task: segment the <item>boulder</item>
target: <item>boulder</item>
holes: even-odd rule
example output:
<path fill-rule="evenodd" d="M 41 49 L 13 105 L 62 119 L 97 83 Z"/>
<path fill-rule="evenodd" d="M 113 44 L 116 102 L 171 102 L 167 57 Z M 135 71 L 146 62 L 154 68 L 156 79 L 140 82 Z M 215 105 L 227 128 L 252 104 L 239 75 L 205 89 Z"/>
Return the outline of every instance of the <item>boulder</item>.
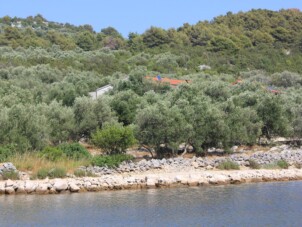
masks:
<path fill-rule="evenodd" d="M 58 192 L 64 191 L 68 189 L 68 185 L 66 181 L 64 180 L 56 180 L 54 184 L 53 183 L 53 188 Z"/>
<path fill-rule="evenodd" d="M 7 187 L 5 189 L 5 194 L 15 194 L 15 189 L 11 186 Z"/>
<path fill-rule="evenodd" d="M 27 193 L 31 193 L 35 191 L 37 186 L 37 184 L 31 181 L 26 181 L 25 184 L 25 190 Z"/>
<path fill-rule="evenodd" d="M 157 181 L 154 179 L 150 178 L 146 178 L 146 186 L 149 188 L 155 188 L 156 186 Z"/>
<path fill-rule="evenodd" d="M 5 193 L 5 185 L 0 182 L 0 195 Z"/>
<path fill-rule="evenodd" d="M 47 194 L 48 192 L 48 184 L 44 183 L 40 184 L 39 184 L 36 189 L 36 193 L 41 194 Z"/>
<path fill-rule="evenodd" d="M 78 186 L 74 183 L 70 183 L 69 186 L 70 191 L 73 192 L 79 192 L 80 188 L 79 186 Z"/>
<path fill-rule="evenodd" d="M 228 183 L 230 181 L 228 177 L 221 175 L 217 175 L 213 176 L 211 179 L 210 177 L 209 183 L 211 184 L 215 184 L 219 185 Z"/>
<path fill-rule="evenodd" d="M 5 181 L 5 187 L 13 187 L 13 186 L 15 182 L 9 179 Z"/>

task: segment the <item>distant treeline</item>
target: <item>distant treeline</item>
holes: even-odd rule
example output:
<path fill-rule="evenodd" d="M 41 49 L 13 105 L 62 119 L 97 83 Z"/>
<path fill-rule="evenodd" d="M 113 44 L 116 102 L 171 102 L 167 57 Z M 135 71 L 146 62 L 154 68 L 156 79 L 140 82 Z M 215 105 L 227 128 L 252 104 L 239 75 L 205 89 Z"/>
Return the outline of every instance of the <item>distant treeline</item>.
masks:
<path fill-rule="evenodd" d="M 210 21 L 201 21 L 194 25 L 186 23 L 180 28 L 166 30 L 156 27 L 151 27 L 142 34 L 130 33 L 126 39 L 113 27 L 104 28 L 99 32 L 95 32 L 91 25 L 75 26 L 67 23 L 63 24 L 48 21 L 41 15 L 27 17 L 26 19 L 5 17 L 0 18 L 0 46 L 10 46 L 14 48 L 22 47 L 26 48 L 33 47 L 40 47 L 47 50 L 55 45 L 62 50 L 91 51 L 106 48 L 113 50 L 129 50 L 132 56 L 137 56 L 136 63 L 146 65 L 152 70 L 157 67 L 147 65 L 145 61 L 149 61 L 148 57 L 167 52 L 173 55 L 180 56 L 186 60 L 167 59 L 170 63 L 170 68 L 166 69 L 171 72 L 178 72 L 178 67 L 183 67 L 190 72 L 196 72 L 198 64 L 208 64 L 217 72 L 236 72 L 256 69 L 260 69 L 269 72 L 280 72 L 286 70 L 302 73 L 301 59 L 302 43 L 302 13 L 295 9 L 277 11 L 263 10 L 253 10 L 246 13 L 241 12 L 236 14 L 228 13 L 224 16 L 219 16 Z M 138 58 L 142 52 L 148 54 L 142 58 Z"/>

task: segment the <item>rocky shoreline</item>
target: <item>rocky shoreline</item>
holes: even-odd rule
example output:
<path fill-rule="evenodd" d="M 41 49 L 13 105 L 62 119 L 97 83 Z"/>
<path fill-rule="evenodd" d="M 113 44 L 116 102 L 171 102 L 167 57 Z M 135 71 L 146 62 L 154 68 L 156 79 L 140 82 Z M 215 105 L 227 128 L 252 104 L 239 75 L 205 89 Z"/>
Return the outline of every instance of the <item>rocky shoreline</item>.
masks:
<path fill-rule="evenodd" d="M 92 173 L 98 176 L 107 175 L 112 175 L 116 174 L 136 172 L 143 173 L 147 171 L 154 170 L 168 170 L 177 171 L 190 168 L 202 169 L 211 170 L 217 168 L 220 163 L 227 161 L 236 162 L 241 168 L 250 167 L 250 160 L 252 160 L 260 165 L 270 165 L 274 164 L 280 160 L 284 160 L 291 166 L 298 165 L 302 165 L 302 148 L 293 148 L 287 145 L 280 145 L 282 146 L 273 147 L 267 151 L 259 151 L 250 153 L 245 151 L 237 152 L 233 154 L 224 156 L 200 157 L 187 158 L 179 157 L 165 159 L 152 159 L 148 160 L 144 159 L 138 162 L 126 162 L 122 163 L 118 168 L 112 169 L 105 167 L 90 166 L 88 167 L 83 166 L 78 169 Z"/>
<path fill-rule="evenodd" d="M 186 171 L 172 172 L 166 172 L 160 171 L 141 174 L 126 174 L 106 175 L 98 177 L 71 178 L 59 179 L 29 180 L 15 180 L 17 181 L 8 180 L 0 182 L 0 195 L 6 194 L 10 195 L 17 194 L 50 194 L 82 192 L 91 191 L 119 190 L 126 189 L 138 189 L 161 188 L 193 186 L 219 185 L 257 182 L 280 181 L 302 180 L 302 169 L 270 170 L 250 170 L 222 171 L 211 171 L 192 169 L 187 169 Z"/>
<path fill-rule="evenodd" d="M 212 157 L 202 158 L 198 157 L 188 158 L 184 158 L 180 157 L 160 160 L 155 159 L 147 160 L 142 160 L 138 162 L 126 162 L 121 164 L 118 168 L 112 169 L 104 167 L 82 167 L 79 169 L 92 172 L 96 177 L 80 177 L 71 176 L 67 178 L 61 179 L 27 180 L 29 179 L 0 181 L 0 195 L 25 194 L 55 194 L 67 192 L 72 193 L 77 192 L 133 189 L 146 189 L 151 188 L 196 186 L 217 185 L 247 183 L 255 182 L 278 181 L 302 180 L 302 169 L 296 168 L 297 164 L 302 165 L 302 148 L 296 148 L 294 149 L 287 146 L 272 147 L 268 152 L 239 153 L 233 154 L 226 157 Z M 265 165 L 272 164 L 279 160 L 284 160 L 290 165 L 289 169 L 250 169 L 250 160 L 253 160 L 260 164 Z M 240 166 L 240 170 L 218 170 L 216 167 L 225 160 L 229 160 L 236 163 Z M 12 163 L 7 163 L 1 167 L 1 171 L 8 170 L 16 170 Z"/>

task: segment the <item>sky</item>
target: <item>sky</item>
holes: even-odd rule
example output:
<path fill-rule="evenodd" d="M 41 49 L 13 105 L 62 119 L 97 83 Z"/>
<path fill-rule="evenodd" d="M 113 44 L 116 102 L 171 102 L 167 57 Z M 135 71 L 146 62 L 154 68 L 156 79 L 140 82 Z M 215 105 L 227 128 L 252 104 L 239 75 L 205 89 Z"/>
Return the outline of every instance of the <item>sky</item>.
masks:
<path fill-rule="evenodd" d="M 142 33 L 152 26 L 160 27 L 166 29 L 173 28 L 177 28 L 183 25 L 184 23 L 195 24 L 199 21 L 208 20 L 212 20 L 215 16 L 223 15 L 230 11 L 234 13 L 241 11 L 245 12 L 254 9 L 263 9 L 276 10 L 292 8 L 299 8 L 302 12 L 302 0 L 39 0 L 0 0 L 0 17 L 6 16 L 26 18 L 28 16 L 33 16 L 40 14 L 49 21 L 79 25 L 87 24 L 92 25 L 95 31 L 99 32 L 104 28 L 111 26 L 118 30 L 126 38 L 130 32 Z"/>

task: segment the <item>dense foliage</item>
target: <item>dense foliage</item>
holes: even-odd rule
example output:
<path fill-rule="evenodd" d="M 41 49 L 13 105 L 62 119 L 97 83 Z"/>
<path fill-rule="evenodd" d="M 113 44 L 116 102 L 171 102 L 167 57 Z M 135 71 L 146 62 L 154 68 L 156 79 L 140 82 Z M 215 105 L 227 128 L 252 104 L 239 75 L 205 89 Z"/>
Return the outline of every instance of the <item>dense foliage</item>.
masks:
<path fill-rule="evenodd" d="M 129 161 L 134 159 L 134 157 L 130 155 L 124 154 L 114 154 L 112 155 L 103 156 L 99 156 L 93 157 L 93 158 L 91 162 L 94 166 L 104 167 L 113 168 L 119 166 L 119 164 L 125 161 Z"/>
<path fill-rule="evenodd" d="M 180 143 L 185 143 L 194 147 L 196 152 L 204 152 L 211 147 L 227 148 L 234 145 L 243 144 L 251 145 L 256 143 L 261 136 L 269 138 L 277 136 L 302 137 L 302 12 L 293 9 L 279 11 L 259 10 L 216 17 L 211 21 L 201 21 L 194 25 L 184 24 L 181 28 L 164 30 L 156 27 L 149 28 L 142 34 L 130 33 L 127 39 L 112 27 L 104 28 L 97 34 L 90 25 L 76 26 L 48 21 L 40 15 L 24 19 L 7 17 L 0 18 L 0 142 L 0 159 L 5 160 L 8 155 L 8 146 L 19 152 L 43 150 L 46 154 L 55 152 L 72 157 L 74 152 L 80 155 L 85 154 L 74 145 L 67 148 L 60 144 L 82 138 L 93 139 L 94 143 L 109 152 L 122 152 L 133 143 L 132 130 L 139 143 L 160 153 L 177 150 Z M 188 81 L 176 88 L 168 84 L 150 80 L 146 76 L 157 76 L 181 79 Z M 89 93 L 106 84 L 112 84 L 113 90 L 96 99 L 90 98 Z M 131 142 L 119 140 L 126 133 Z M 56 149 L 49 145 L 59 145 Z"/>

